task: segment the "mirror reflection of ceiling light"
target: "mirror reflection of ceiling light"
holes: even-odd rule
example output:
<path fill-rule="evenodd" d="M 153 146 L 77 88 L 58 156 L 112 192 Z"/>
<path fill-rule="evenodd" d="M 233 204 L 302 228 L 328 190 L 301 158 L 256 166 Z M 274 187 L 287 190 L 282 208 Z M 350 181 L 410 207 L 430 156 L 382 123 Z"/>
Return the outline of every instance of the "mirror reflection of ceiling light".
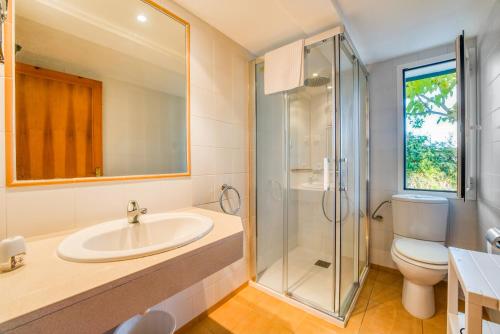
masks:
<path fill-rule="evenodd" d="M 143 23 L 147 21 L 147 17 L 144 15 L 141 14 L 137 16 L 137 20 L 142 23 Z"/>
<path fill-rule="evenodd" d="M 330 86 L 329 84 L 327 87 L 328 90 L 331 90 L 332 88 L 331 84 Z"/>
<path fill-rule="evenodd" d="M 313 73 L 312 76 L 314 77 L 318 77 L 319 74 L 317 73 Z"/>

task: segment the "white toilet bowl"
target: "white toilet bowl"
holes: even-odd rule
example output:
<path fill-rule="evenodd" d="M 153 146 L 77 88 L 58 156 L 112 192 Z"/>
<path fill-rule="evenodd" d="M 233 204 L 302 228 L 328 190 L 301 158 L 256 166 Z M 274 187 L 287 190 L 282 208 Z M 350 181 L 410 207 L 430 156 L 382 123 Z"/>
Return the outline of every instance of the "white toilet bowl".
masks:
<path fill-rule="evenodd" d="M 406 310 L 414 316 L 421 319 L 425 319 L 433 316 L 435 312 L 434 285 L 444 279 L 447 273 L 448 263 L 447 265 L 448 255 L 447 248 L 440 243 L 406 238 L 397 238 L 393 241 L 391 252 L 393 260 L 404 277 L 404 284 L 403 289 L 402 302 Z"/>

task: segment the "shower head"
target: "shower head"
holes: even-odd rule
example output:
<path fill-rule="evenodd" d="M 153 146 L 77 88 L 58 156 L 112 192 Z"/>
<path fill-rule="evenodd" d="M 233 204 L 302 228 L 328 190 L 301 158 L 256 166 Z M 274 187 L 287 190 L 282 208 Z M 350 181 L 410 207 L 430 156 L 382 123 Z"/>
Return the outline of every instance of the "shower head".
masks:
<path fill-rule="evenodd" d="M 326 77 L 318 76 L 313 76 L 315 77 L 307 78 L 306 78 L 304 82 L 305 86 L 310 87 L 318 87 L 326 85 L 329 83 L 330 83 L 330 78 Z"/>

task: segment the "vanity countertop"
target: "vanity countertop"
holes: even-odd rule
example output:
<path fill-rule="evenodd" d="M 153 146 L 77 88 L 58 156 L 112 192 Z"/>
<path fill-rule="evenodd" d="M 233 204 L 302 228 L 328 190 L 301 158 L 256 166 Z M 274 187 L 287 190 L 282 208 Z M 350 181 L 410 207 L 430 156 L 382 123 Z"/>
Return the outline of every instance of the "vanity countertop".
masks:
<path fill-rule="evenodd" d="M 27 240 L 27 246 L 26 265 L 16 270 L 0 274 L 0 332 L 41 317 L 88 298 L 158 270 L 167 264 L 171 264 L 208 249 L 225 240 L 237 237 L 241 238 L 243 234 L 243 228 L 239 217 L 196 208 L 185 208 L 177 211 L 197 213 L 212 218 L 214 222 L 213 230 L 201 239 L 176 249 L 157 254 L 129 260 L 103 263 L 79 263 L 66 261 L 58 257 L 56 250 L 60 242 L 73 231 L 43 236 Z"/>

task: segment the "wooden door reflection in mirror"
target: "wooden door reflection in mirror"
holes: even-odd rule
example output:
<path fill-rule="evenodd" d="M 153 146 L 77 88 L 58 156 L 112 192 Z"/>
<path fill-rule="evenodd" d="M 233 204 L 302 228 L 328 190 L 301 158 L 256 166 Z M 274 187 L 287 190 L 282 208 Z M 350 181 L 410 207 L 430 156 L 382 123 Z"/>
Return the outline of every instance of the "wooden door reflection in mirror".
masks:
<path fill-rule="evenodd" d="M 16 168 L 17 180 L 33 180 L 100 176 L 102 167 L 102 82 L 81 77 L 44 69 L 20 63 L 16 63 L 16 147 L 17 151 Z"/>

